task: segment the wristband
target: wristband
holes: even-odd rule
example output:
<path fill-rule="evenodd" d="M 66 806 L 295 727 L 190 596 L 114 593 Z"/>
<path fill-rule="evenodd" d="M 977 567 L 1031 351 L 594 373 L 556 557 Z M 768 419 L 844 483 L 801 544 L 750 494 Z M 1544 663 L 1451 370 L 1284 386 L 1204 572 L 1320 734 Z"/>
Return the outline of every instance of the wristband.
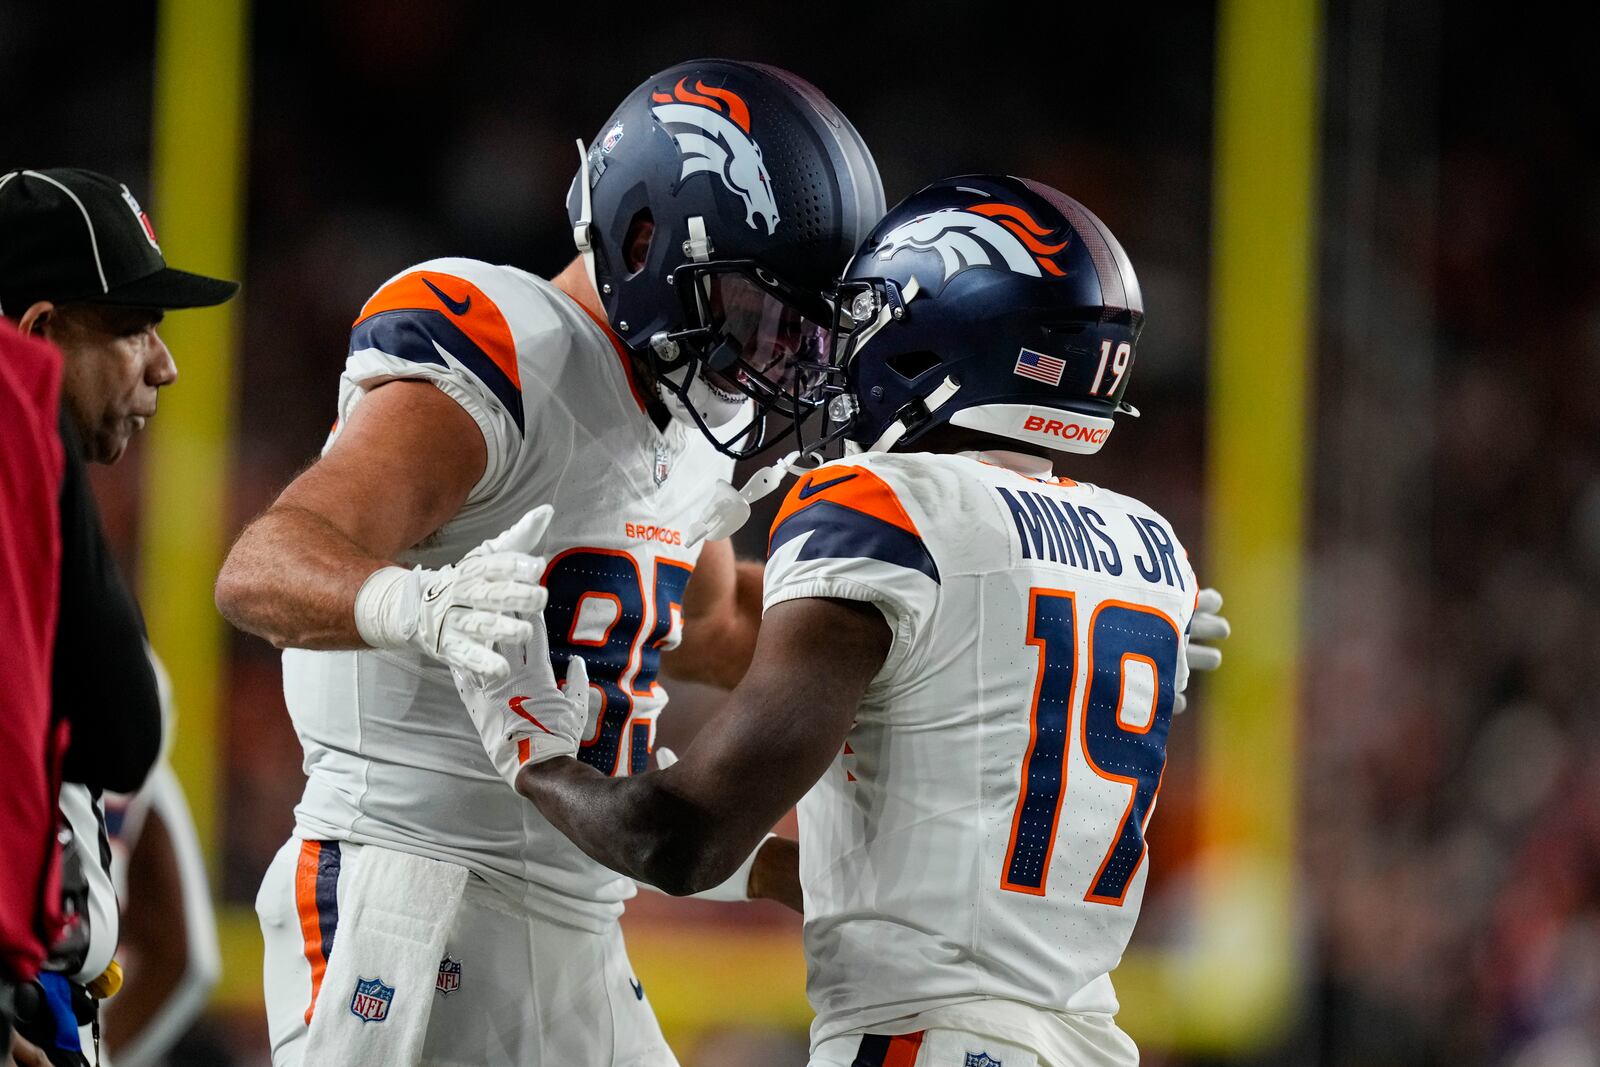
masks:
<path fill-rule="evenodd" d="M 356 595 L 354 607 L 355 626 L 362 639 L 373 648 L 399 648 L 408 645 L 419 624 L 420 577 L 415 571 L 393 565 L 380 568 L 367 577 Z"/>

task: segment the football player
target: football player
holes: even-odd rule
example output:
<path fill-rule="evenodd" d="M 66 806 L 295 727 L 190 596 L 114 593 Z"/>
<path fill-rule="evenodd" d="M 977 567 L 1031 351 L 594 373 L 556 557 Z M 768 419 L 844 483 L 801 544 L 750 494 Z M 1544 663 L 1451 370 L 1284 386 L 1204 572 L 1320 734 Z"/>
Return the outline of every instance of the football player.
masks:
<path fill-rule="evenodd" d="M 305 751 L 306 786 L 293 835 L 267 871 L 257 902 L 265 940 L 265 984 L 274 1067 L 304 1063 L 665 1064 L 675 1063 L 628 964 L 617 920 L 634 884 L 585 856 L 507 787 L 517 763 L 492 764 L 458 701 L 450 667 L 501 675 L 509 668 L 494 644 L 521 638 L 543 604 L 557 651 L 583 654 L 600 700 L 576 756 L 602 774 L 624 777 L 644 769 L 665 695 L 657 671 L 731 686 L 748 665 L 760 612 L 760 564 L 736 565 L 727 540 L 696 541 L 706 507 L 735 460 L 771 445 L 803 411 L 771 370 L 826 342 L 827 290 L 885 207 L 875 163 L 851 123 L 815 88 L 784 69 L 712 59 L 668 68 L 630 93 L 585 152 L 567 200 L 579 257 L 552 279 L 464 258 L 427 261 L 383 283 L 356 317 L 339 394 L 338 421 L 318 460 L 239 536 L 217 581 L 217 604 L 233 623 L 284 648 L 285 699 Z M 733 896 L 759 886 L 764 855 L 793 855 L 772 845 L 730 880 Z M 548 522 L 547 564 L 530 552 Z"/>
<path fill-rule="evenodd" d="M 576 662 L 567 664 L 568 693 L 557 696 L 537 630 L 523 669 L 506 681 L 461 691 L 490 747 L 528 750 L 515 786 L 594 860 L 675 893 L 690 893 L 721 880 L 797 800 L 815 1067 L 1136 1064 L 1138 1050 L 1113 1021 L 1118 1005 L 1109 976 L 1133 932 L 1149 868 L 1145 835 L 1165 767 L 1168 730 L 1189 673 L 1188 646 L 1199 587 L 1172 525 L 1140 500 L 1053 473 L 1055 456 L 1096 453 L 1122 413 L 1145 311 L 1127 255 L 1104 224 L 1078 202 L 1044 185 L 1008 177 L 970 176 L 935 183 L 891 210 L 857 253 L 838 293 L 845 320 L 829 361 L 802 374 L 856 453 L 807 473 L 787 495 L 770 533 L 762 625 L 752 668 L 730 697 L 730 709 L 670 767 L 627 779 L 609 778 L 570 756 L 587 714 Z M 531 724 L 506 709 L 536 703 L 543 717 Z M 569 650 L 550 634 L 557 665 Z"/>

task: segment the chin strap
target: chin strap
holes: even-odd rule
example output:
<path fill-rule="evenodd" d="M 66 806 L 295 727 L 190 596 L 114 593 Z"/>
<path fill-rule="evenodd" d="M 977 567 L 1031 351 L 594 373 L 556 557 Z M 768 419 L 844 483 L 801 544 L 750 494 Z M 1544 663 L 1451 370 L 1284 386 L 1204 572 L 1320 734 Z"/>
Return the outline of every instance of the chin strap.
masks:
<path fill-rule="evenodd" d="M 583 258 L 587 275 L 597 297 L 600 293 L 595 264 L 592 237 L 592 212 L 590 167 L 585 142 L 580 138 L 575 142 L 580 155 L 580 172 L 578 178 L 580 189 L 580 216 L 574 225 L 573 238 L 577 249 Z"/>
<path fill-rule="evenodd" d="M 685 547 L 692 548 L 703 540 L 720 540 L 731 536 L 749 520 L 752 504 L 776 490 L 788 475 L 809 471 L 824 461 L 818 453 L 794 451 L 772 464 L 757 471 L 737 490 L 728 482 L 719 480 L 712 486 L 711 499 L 702 517 L 685 530 Z M 949 401 L 961 387 L 953 378 L 948 376 L 923 402 L 924 415 L 933 412 Z M 871 452 L 888 451 L 910 429 L 904 418 L 897 418 L 866 451 Z"/>
<path fill-rule="evenodd" d="M 715 248 L 707 233 L 703 216 L 695 215 L 687 218 L 687 228 L 690 236 L 683 244 L 684 254 L 694 262 L 701 263 L 708 262 Z"/>
<path fill-rule="evenodd" d="M 718 480 L 712 487 L 710 501 L 702 517 L 685 530 L 685 547 L 692 549 L 703 540 L 720 540 L 728 537 L 744 526 L 750 517 L 751 505 L 775 491 L 788 475 L 804 473 L 820 464 L 821 456 L 796 451 L 788 454 L 776 462 L 757 471 L 737 491 L 729 482 Z"/>
<path fill-rule="evenodd" d="M 911 427 L 904 416 L 895 419 L 865 451 L 870 452 L 885 452 L 890 450 Z M 942 383 L 922 401 L 923 416 L 933 413 L 950 400 L 960 388 L 958 383 L 952 376 L 946 376 Z"/>

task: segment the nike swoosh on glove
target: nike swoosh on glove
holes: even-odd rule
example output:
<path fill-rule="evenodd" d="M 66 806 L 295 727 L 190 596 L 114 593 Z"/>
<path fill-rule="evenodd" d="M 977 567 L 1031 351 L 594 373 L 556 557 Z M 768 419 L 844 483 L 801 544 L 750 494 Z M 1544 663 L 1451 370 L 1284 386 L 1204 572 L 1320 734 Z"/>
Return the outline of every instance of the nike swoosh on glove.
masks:
<path fill-rule="evenodd" d="M 509 529 L 477 546 L 456 563 L 438 569 L 385 567 L 370 575 L 355 598 L 355 621 L 362 638 L 374 648 L 396 649 L 414 647 L 453 668 L 501 680 L 511 674 L 511 665 L 496 648 L 522 644 L 531 637 L 530 617 L 538 617 L 547 602 L 548 591 L 540 584 L 546 560 L 535 554 L 549 525 L 553 508 L 543 505 L 528 512 Z"/>
<path fill-rule="evenodd" d="M 538 763 L 559 756 L 576 756 L 589 719 L 591 700 L 598 704 L 600 693 L 589 684 L 585 660 L 574 655 L 568 662 L 565 687 L 558 685 L 550 662 L 546 632 L 541 618 L 534 621 L 531 640 L 513 652 L 511 676 L 497 680 L 455 669 L 451 671 L 458 693 L 472 719 L 495 770 L 513 789 L 518 771 L 525 763 Z"/>

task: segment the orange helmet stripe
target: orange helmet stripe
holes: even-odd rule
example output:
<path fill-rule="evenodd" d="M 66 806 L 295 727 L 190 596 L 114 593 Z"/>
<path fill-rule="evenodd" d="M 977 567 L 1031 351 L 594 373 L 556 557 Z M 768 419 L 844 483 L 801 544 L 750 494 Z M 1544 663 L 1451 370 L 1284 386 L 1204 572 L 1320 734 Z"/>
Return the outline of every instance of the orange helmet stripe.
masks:
<path fill-rule="evenodd" d="M 990 202 L 971 206 L 967 210 L 990 217 L 1003 216 L 1017 220 L 1037 237 L 1047 237 L 1051 231 L 1036 221 L 1024 210 L 1018 206 L 1002 202 Z"/>
<path fill-rule="evenodd" d="M 1054 245 L 1048 245 L 1038 239 L 1016 222 L 1008 218 L 999 218 L 999 222 L 1018 237 L 1021 242 L 1031 251 L 1037 254 L 1052 255 L 1059 252 L 1066 247 L 1066 242 Z"/>
<path fill-rule="evenodd" d="M 702 95 L 690 90 L 685 87 L 686 78 L 680 80 L 674 88 L 674 95 L 679 101 L 698 104 L 708 107 L 720 113 L 722 109 L 716 100 L 708 96 Z"/>
<path fill-rule="evenodd" d="M 728 105 L 729 117 L 746 133 L 750 133 L 750 121 L 749 110 L 745 102 L 738 94 L 726 89 L 706 86 L 703 82 L 697 79 L 695 90 L 723 101 Z"/>

